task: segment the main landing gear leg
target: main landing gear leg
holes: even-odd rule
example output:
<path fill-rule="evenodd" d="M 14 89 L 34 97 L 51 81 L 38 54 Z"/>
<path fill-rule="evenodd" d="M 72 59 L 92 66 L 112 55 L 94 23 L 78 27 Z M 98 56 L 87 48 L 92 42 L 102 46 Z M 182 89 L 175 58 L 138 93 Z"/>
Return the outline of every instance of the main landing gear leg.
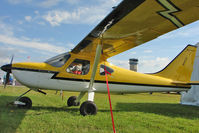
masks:
<path fill-rule="evenodd" d="M 100 57 L 102 50 L 102 45 L 100 44 L 98 45 L 97 46 L 96 53 L 94 61 L 93 66 L 92 72 L 89 85 L 88 88 L 88 101 L 85 101 L 85 102 L 81 104 L 80 109 L 80 114 L 84 116 L 87 115 L 95 115 L 97 112 L 97 108 L 93 101 L 94 101 L 94 93 L 95 89 L 93 87 L 95 76 L 97 71 L 97 67 L 99 63 L 100 59 Z"/>
<path fill-rule="evenodd" d="M 84 116 L 89 115 L 93 115 L 97 114 L 97 107 L 93 101 L 94 101 L 94 91 L 88 91 L 88 101 L 83 102 L 80 107 L 80 114 Z"/>
<path fill-rule="evenodd" d="M 68 101 L 67 102 L 68 107 L 73 106 L 79 106 L 80 105 L 80 101 L 83 96 L 84 96 L 86 92 L 80 92 L 79 96 L 78 97 L 74 96 L 69 97 Z"/>
<path fill-rule="evenodd" d="M 95 76 L 97 71 L 97 67 L 99 63 L 100 59 L 100 57 L 102 50 L 102 45 L 100 44 L 98 45 L 97 46 L 96 53 L 94 61 L 93 66 L 92 72 L 89 85 L 88 88 L 88 101 L 85 101 L 85 102 L 81 104 L 80 109 L 80 114 L 84 116 L 87 115 L 95 115 L 97 112 L 97 108 L 94 102 L 93 103 L 94 99 L 94 94 L 95 88 L 93 87 Z"/>

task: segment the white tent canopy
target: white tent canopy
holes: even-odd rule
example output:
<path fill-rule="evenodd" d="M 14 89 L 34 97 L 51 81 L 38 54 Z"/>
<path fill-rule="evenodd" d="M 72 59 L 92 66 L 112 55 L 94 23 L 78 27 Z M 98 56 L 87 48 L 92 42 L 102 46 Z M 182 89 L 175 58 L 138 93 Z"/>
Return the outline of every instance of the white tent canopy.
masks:
<path fill-rule="evenodd" d="M 191 89 L 187 92 L 181 92 L 181 104 L 188 105 L 190 105 L 199 106 L 199 85 L 192 85 Z M 197 49 L 196 55 L 194 63 L 193 70 L 191 78 L 191 81 L 198 81 L 199 79 L 199 42 L 197 45 L 196 43 Z"/>

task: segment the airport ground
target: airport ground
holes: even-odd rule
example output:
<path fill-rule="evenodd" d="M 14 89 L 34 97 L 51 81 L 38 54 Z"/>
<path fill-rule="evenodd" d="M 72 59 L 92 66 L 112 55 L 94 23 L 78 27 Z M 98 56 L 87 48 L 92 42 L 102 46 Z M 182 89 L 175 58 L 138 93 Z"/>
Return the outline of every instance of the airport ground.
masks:
<path fill-rule="evenodd" d="M 19 109 L 11 105 L 7 106 L 8 103 L 27 90 L 27 88 L 19 86 L 17 87 L 9 86 L 5 89 L 0 85 L 0 133 L 29 133 L 27 132 L 46 133 L 52 132 L 61 133 L 108 133 L 112 133 L 112 127 L 107 94 L 95 94 L 95 102 L 98 108 L 98 113 L 94 116 L 81 116 L 79 112 L 79 107 L 67 107 L 66 102 L 68 97 L 74 95 L 78 95 L 78 93 L 68 92 L 64 92 L 64 97 L 63 101 L 58 92 L 56 95 L 54 91 L 46 91 L 47 95 L 32 91 L 26 95 L 32 99 L 33 107 L 29 110 L 23 109 Z M 170 132 L 175 133 L 199 133 L 199 107 L 179 105 L 180 95 L 176 94 L 170 94 L 154 93 L 151 95 L 147 93 L 143 93 L 141 94 L 126 94 L 122 95 L 116 94 L 111 94 L 115 122 L 116 132 L 119 133 L 166 133 Z M 84 96 L 82 101 L 86 100 L 87 96 Z"/>

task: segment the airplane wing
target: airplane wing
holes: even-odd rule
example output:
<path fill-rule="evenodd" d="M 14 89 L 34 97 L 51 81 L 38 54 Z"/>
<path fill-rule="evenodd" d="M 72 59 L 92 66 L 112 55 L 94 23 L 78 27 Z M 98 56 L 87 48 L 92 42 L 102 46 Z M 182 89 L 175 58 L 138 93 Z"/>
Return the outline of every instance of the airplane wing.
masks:
<path fill-rule="evenodd" d="M 97 44 L 99 44 L 102 40 L 103 48 L 103 57 L 107 58 L 111 57 L 127 50 L 140 45 L 156 38 L 159 36 L 188 24 L 195 21 L 199 19 L 199 14 L 198 16 L 199 8 L 199 0 L 123 0 L 118 6 L 114 8 L 112 12 L 93 29 L 71 52 L 78 54 L 95 54 Z M 104 36 L 100 37 L 100 35 L 102 32 Z"/>

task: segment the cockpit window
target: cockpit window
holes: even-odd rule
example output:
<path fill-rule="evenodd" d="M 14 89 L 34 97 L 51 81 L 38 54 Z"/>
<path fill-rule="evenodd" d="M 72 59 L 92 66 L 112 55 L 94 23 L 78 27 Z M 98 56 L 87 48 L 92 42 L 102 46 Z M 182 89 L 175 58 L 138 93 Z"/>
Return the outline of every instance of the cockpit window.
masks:
<path fill-rule="evenodd" d="M 46 61 L 44 62 L 52 66 L 57 67 L 62 67 L 67 61 L 69 59 L 71 55 L 68 53 L 65 53 L 58 55 L 49 59 Z"/>
<path fill-rule="evenodd" d="M 114 70 L 113 69 L 109 67 L 104 65 L 100 65 L 100 75 L 105 75 L 105 68 L 106 70 L 109 74 L 110 74 L 114 72 Z"/>
<path fill-rule="evenodd" d="M 90 61 L 86 60 L 79 59 L 75 59 L 69 66 L 66 70 L 69 74 L 70 73 L 80 75 L 84 75 L 88 74 L 90 67 Z"/>

